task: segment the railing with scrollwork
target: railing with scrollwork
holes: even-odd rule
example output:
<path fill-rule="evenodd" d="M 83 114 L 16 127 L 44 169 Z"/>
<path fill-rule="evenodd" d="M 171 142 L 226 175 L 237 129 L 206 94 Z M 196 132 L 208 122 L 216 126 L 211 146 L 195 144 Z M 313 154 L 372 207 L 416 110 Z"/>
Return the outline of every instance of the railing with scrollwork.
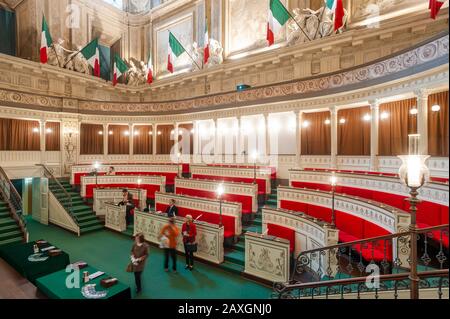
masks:
<path fill-rule="evenodd" d="M 26 220 L 23 216 L 23 206 L 21 197 L 14 186 L 11 181 L 2 167 L 0 167 L 0 191 L 1 195 L 8 204 L 13 218 L 16 221 L 20 228 L 25 241 L 28 241 L 28 236 Z"/>
<path fill-rule="evenodd" d="M 334 282 L 340 285 L 339 289 L 348 290 L 347 286 L 358 283 L 366 278 L 367 274 L 375 271 L 384 277 L 387 281 L 393 278 L 396 279 L 395 275 L 408 274 L 410 268 L 414 265 L 418 271 L 443 270 L 448 269 L 448 262 L 449 250 L 448 246 L 449 224 L 421 229 L 417 229 L 416 233 L 418 240 L 418 257 L 414 264 L 410 259 L 410 241 L 411 231 L 350 242 L 301 252 L 295 262 L 295 266 L 289 283 L 275 283 L 275 291 L 279 293 L 287 293 L 292 290 L 307 289 L 324 287 L 325 291 L 334 286 L 328 282 Z M 347 292 L 355 292 L 354 289 Z"/>
<path fill-rule="evenodd" d="M 274 290 L 272 297 L 279 299 L 323 299 L 338 298 L 342 299 L 351 298 L 359 299 L 366 298 L 383 298 L 396 299 L 403 298 L 408 295 L 410 287 L 409 272 L 395 274 L 381 275 L 376 278 L 361 277 L 346 279 L 332 280 L 320 282 L 308 283 L 284 284 L 276 284 Z M 433 289 L 424 297 L 442 299 L 444 295 L 444 290 L 448 291 L 449 283 L 448 277 L 450 272 L 447 268 L 442 270 L 424 271 L 418 273 L 420 289 Z"/>
<path fill-rule="evenodd" d="M 44 176 L 49 180 L 49 187 L 52 183 L 52 185 L 56 186 L 57 190 L 62 194 L 62 198 L 57 198 L 59 202 L 75 223 L 77 225 L 79 225 L 78 222 L 73 213 L 73 204 L 71 195 L 69 194 L 59 181 L 53 174 L 45 165 L 41 164 L 37 164 L 37 166 L 42 167 Z M 55 195 L 56 198 L 55 192 L 52 193 Z"/>
<path fill-rule="evenodd" d="M 410 247 L 410 231 L 388 235 L 355 241 L 301 252 L 297 257 L 291 278 L 291 282 L 331 279 L 353 276 L 365 276 L 368 265 L 377 264 L 383 274 L 389 274 L 403 272 L 409 268 L 412 263 L 409 259 Z M 426 270 L 430 268 L 441 269 L 448 265 L 448 244 L 449 224 L 416 230 L 419 242 L 419 251 L 417 264 Z M 444 242 L 447 237 L 447 246 Z"/>

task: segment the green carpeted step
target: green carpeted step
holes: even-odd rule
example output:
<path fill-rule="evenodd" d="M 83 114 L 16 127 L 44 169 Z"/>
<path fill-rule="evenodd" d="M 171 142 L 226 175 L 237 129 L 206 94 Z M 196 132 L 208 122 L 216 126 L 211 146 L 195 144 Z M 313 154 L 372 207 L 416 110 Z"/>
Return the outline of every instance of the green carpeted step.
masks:
<path fill-rule="evenodd" d="M 257 219 L 253 220 L 252 224 L 256 226 L 262 226 L 262 220 L 255 220 Z"/>
<path fill-rule="evenodd" d="M 0 218 L 6 218 L 11 217 L 10 212 L 8 211 L 6 212 L 0 212 Z"/>
<path fill-rule="evenodd" d="M 82 218 L 88 216 L 95 216 L 92 211 L 84 211 L 86 212 L 81 212 L 73 213 L 71 214 L 77 218 Z"/>
<path fill-rule="evenodd" d="M 79 223 L 87 222 L 92 220 L 96 219 L 96 217 L 91 215 L 87 215 L 85 216 L 75 216 L 75 217 Z"/>
<path fill-rule="evenodd" d="M 18 237 L 22 238 L 22 234 L 20 230 L 16 230 L 5 233 L 0 233 L 0 241 L 1 241 L 13 238 L 18 238 Z"/>
<path fill-rule="evenodd" d="M 233 250 L 234 249 L 241 252 L 245 252 L 245 241 L 240 240 L 238 243 L 233 246 Z"/>
<path fill-rule="evenodd" d="M 255 225 L 245 228 L 246 233 L 247 232 L 250 232 L 261 233 L 262 227 L 257 225 Z"/>
<path fill-rule="evenodd" d="M 78 223 L 80 227 L 81 228 L 94 226 L 100 224 L 101 224 L 99 220 L 94 216 L 90 220 L 86 220 Z"/>
<path fill-rule="evenodd" d="M 80 229 L 81 234 L 84 234 L 96 231 L 103 230 L 104 228 L 104 226 L 100 224 L 100 225 L 93 226 L 89 227 L 85 227 Z"/>
<path fill-rule="evenodd" d="M 16 225 L 16 222 L 11 218 L 0 218 L 0 228 L 3 227 L 5 227 L 11 225 Z"/>
<path fill-rule="evenodd" d="M 241 251 L 234 250 L 225 253 L 225 258 L 224 256 L 225 261 L 243 266 L 245 265 L 245 256 L 243 252 Z"/>
<path fill-rule="evenodd" d="M 8 233 L 8 232 L 20 230 L 19 226 L 16 224 L 10 224 L 12 225 L 3 226 L 5 225 L 0 225 L 0 235 L 4 233 Z"/>
<path fill-rule="evenodd" d="M 17 237 L 13 238 L 5 240 L 0 240 L 0 246 L 7 245 L 19 244 L 23 242 L 23 238 L 21 237 Z"/>
<path fill-rule="evenodd" d="M 80 206 L 76 205 L 78 206 L 72 206 L 72 210 L 74 213 L 79 212 L 91 212 L 92 214 L 92 208 L 86 205 L 78 205 Z"/>
<path fill-rule="evenodd" d="M 244 271 L 244 267 L 238 264 L 236 264 L 225 261 L 225 262 L 220 265 L 220 269 L 221 268 L 232 273 L 239 275 Z"/>

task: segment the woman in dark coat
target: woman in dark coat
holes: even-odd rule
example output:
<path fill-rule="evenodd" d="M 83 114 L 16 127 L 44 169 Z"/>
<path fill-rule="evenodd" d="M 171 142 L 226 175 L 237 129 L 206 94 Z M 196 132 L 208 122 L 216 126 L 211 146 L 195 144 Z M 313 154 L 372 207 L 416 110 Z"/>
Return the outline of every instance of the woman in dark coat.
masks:
<path fill-rule="evenodd" d="M 144 234 L 137 234 L 135 237 L 135 242 L 132 248 L 131 253 L 132 271 L 134 272 L 136 287 L 136 293 L 140 293 L 142 289 L 142 282 L 141 284 L 142 273 L 144 270 L 146 261 L 148 257 L 148 245 L 145 241 Z"/>

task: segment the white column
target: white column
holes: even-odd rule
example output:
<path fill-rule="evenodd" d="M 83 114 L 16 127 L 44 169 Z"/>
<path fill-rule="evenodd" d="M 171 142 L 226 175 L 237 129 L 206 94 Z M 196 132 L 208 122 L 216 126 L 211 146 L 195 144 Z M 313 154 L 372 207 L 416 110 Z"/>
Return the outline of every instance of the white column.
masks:
<path fill-rule="evenodd" d="M 265 152 L 267 157 L 270 158 L 271 156 L 271 150 L 270 131 L 270 117 L 268 113 L 266 113 L 265 115 L 264 113 L 265 127 L 265 145 L 266 149 Z"/>
<path fill-rule="evenodd" d="M 300 169 L 301 165 L 301 134 L 302 120 L 303 112 L 297 111 L 295 111 L 296 127 L 295 133 L 296 135 L 296 148 L 295 167 Z"/>
<path fill-rule="evenodd" d="M 238 123 L 237 142 L 236 153 L 237 151 L 237 162 L 241 163 L 242 162 L 241 160 L 243 157 L 243 153 L 245 149 L 244 138 L 243 131 L 242 133 L 243 127 L 243 121 L 242 116 L 237 117 Z"/>
<path fill-rule="evenodd" d="M 180 151 L 179 142 L 179 124 L 176 122 L 173 123 L 174 129 L 174 144 L 175 156 Z"/>
<path fill-rule="evenodd" d="M 417 132 L 420 136 L 419 145 L 419 151 L 424 155 L 428 155 L 428 97 L 429 95 L 426 89 L 422 89 L 415 92 L 417 99 L 417 107 L 418 111 L 417 118 Z"/>
<path fill-rule="evenodd" d="M 109 135 L 108 126 L 107 124 L 103 124 L 103 147 L 105 160 L 108 154 L 108 139 Z"/>
<path fill-rule="evenodd" d="M 223 161 L 219 160 L 220 156 L 219 153 L 219 149 L 218 144 L 219 146 L 218 137 L 218 120 L 216 117 L 214 120 L 213 118 L 214 132 L 214 161 L 218 163 L 220 163 Z"/>
<path fill-rule="evenodd" d="M 335 169 L 337 168 L 337 164 L 338 142 L 338 111 L 337 107 L 331 107 L 330 110 L 331 132 L 331 162 L 330 164 L 331 168 Z"/>
<path fill-rule="evenodd" d="M 155 122 L 152 127 L 153 132 L 152 137 L 152 141 L 153 155 L 155 161 L 155 157 L 157 154 L 157 125 Z"/>
<path fill-rule="evenodd" d="M 375 100 L 370 102 L 371 118 L 371 128 L 370 151 L 370 171 L 378 171 L 379 167 L 378 166 L 379 144 L 379 101 Z"/>
<path fill-rule="evenodd" d="M 46 159 L 45 153 L 46 149 L 46 126 L 46 122 L 45 120 L 41 120 L 40 123 L 40 127 L 39 131 L 40 137 L 40 143 L 41 159 L 41 163 L 45 165 Z"/>
<path fill-rule="evenodd" d="M 198 121 L 195 121 L 193 124 L 194 129 L 193 138 L 193 154 L 195 155 L 199 155 L 199 147 L 200 149 L 199 140 L 199 132 L 198 134 L 199 128 Z"/>
<path fill-rule="evenodd" d="M 134 126 L 132 123 L 129 123 L 129 142 L 129 160 L 132 160 L 132 158 L 134 151 L 134 134 L 133 130 Z"/>

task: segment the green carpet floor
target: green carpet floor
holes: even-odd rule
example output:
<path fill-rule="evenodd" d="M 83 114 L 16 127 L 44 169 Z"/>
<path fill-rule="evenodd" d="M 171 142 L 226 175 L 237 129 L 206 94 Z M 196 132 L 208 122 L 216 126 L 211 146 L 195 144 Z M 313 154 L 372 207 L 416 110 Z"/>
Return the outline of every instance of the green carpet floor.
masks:
<path fill-rule="evenodd" d="M 196 269 L 192 272 L 184 270 L 184 256 L 178 256 L 178 274 L 165 273 L 163 269 L 163 251 L 151 245 L 150 254 L 143 277 L 143 292 L 136 298 L 169 299 L 227 299 L 231 298 L 240 299 L 270 299 L 272 289 L 215 267 L 197 262 Z M 105 230 L 89 233 L 80 238 L 62 229 L 52 226 L 46 226 L 30 219 L 27 224 L 30 235 L 30 240 L 44 239 L 67 252 L 70 256 L 71 262 L 82 260 L 95 267 L 117 278 L 132 288 L 133 298 L 135 288 L 133 275 L 125 272 L 129 259 L 130 250 L 133 242 L 125 236 Z"/>

